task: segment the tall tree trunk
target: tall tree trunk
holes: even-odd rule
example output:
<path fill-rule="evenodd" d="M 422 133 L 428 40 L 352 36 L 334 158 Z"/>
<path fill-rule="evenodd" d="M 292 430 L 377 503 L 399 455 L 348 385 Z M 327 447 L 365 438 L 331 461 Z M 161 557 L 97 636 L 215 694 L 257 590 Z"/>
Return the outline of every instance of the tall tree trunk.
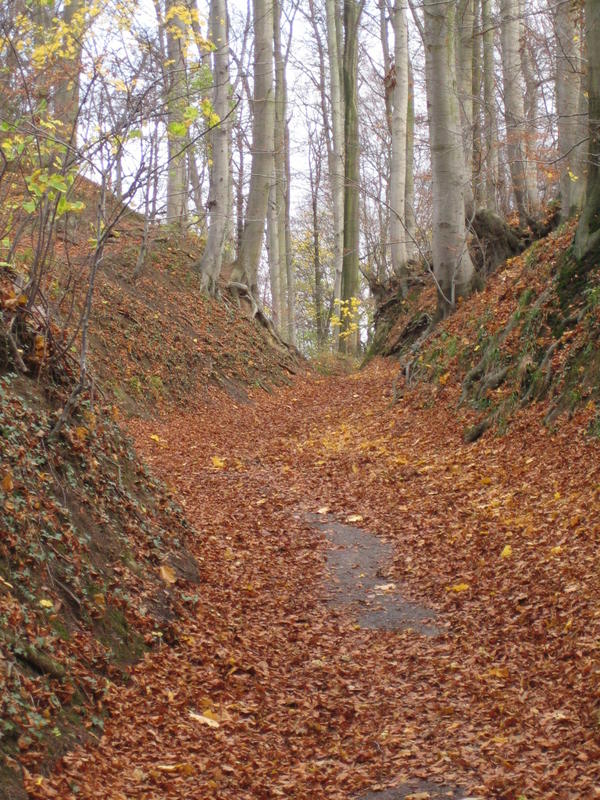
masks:
<path fill-rule="evenodd" d="M 293 259 L 291 233 L 291 197 L 290 193 L 291 179 L 291 170 L 290 147 L 289 126 L 286 118 L 284 129 L 285 159 L 285 175 L 286 179 L 285 190 L 285 206 L 284 211 L 286 255 L 287 301 L 287 321 L 288 341 L 291 345 L 296 345 L 296 317 L 295 312 L 296 284 Z M 287 89 L 284 89 L 284 107 L 287 107 Z"/>
<path fill-rule="evenodd" d="M 454 308 L 458 297 L 467 295 L 472 287 L 474 268 L 468 252 L 465 223 L 464 182 L 465 173 L 461 124 L 456 90 L 455 31 L 455 6 L 451 3 L 442 5 L 436 0 L 425 0 L 424 8 L 427 97 L 432 165 L 433 201 L 433 240 L 432 244 L 434 271 L 438 286 L 438 310 L 444 316 Z"/>
<path fill-rule="evenodd" d="M 230 85 L 228 23 L 226 0 L 211 0 L 209 37 L 214 47 L 212 64 L 213 72 L 213 108 L 220 121 L 210 134 L 211 162 L 208 205 L 209 217 L 209 225 L 206 246 L 200 264 L 203 286 L 214 294 L 221 271 L 230 189 L 230 143 L 229 90 Z"/>
<path fill-rule="evenodd" d="M 281 39 L 281 0 L 273 0 L 273 37 L 275 68 L 275 97 L 274 138 L 275 191 L 278 232 L 279 272 L 279 286 L 285 288 L 285 292 L 280 292 L 280 304 L 286 307 L 280 310 L 280 318 L 286 319 L 287 329 L 282 332 L 290 343 L 294 344 L 296 336 L 295 323 L 295 284 L 292 266 L 291 242 L 289 232 L 289 182 L 290 178 L 288 166 L 289 154 L 289 136 L 287 128 L 287 102 L 286 61 L 283 55 Z"/>
<path fill-rule="evenodd" d="M 256 297 L 258 270 L 261 254 L 272 172 L 274 141 L 273 61 L 273 0 L 253 0 L 254 52 L 254 79 L 251 176 L 246 211 L 246 216 L 238 260 L 232 272 L 232 280 L 245 283 Z"/>
<path fill-rule="evenodd" d="M 485 152 L 482 159 L 485 166 L 485 207 L 491 211 L 496 211 L 498 206 L 497 195 L 497 188 L 499 168 L 498 161 L 498 141 L 495 88 L 494 53 L 494 33 L 495 29 L 492 14 L 492 0 L 482 0 L 483 78 L 483 93 L 485 144 Z"/>
<path fill-rule="evenodd" d="M 418 250 L 416 240 L 416 226 L 414 184 L 414 145 L 415 123 L 414 92 L 414 81 L 412 67 L 409 58 L 408 67 L 408 94 L 407 117 L 406 158 L 405 203 L 406 235 L 406 254 L 409 261 L 417 258 Z"/>
<path fill-rule="evenodd" d="M 326 12 L 327 43 L 331 102 L 332 140 L 332 162 L 329 167 L 333 209 L 334 241 L 334 303 L 340 303 L 344 254 L 344 174 L 345 170 L 344 137 L 345 102 L 342 90 L 342 54 L 340 46 L 341 30 L 341 17 L 338 0 L 325 0 Z M 336 331 L 336 337 L 339 333 L 339 327 Z"/>
<path fill-rule="evenodd" d="M 552 5 L 554 30 L 556 41 L 556 106 L 558 121 L 558 140 L 560 179 L 561 219 L 565 220 L 581 210 L 585 192 L 584 166 L 585 152 L 583 141 L 586 136 L 586 130 L 580 114 L 582 87 L 582 68 L 580 30 L 577 19 L 578 13 L 571 4 L 564 2 Z"/>
<path fill-rule="evenodd" d="M 277 331 L 281 330 L 281 265 L 278 210 L 277 205 L 276 176 L 275 169 L 273 169 L 272 184 L 270 188 L 267 218 L 267 238 L 269 273 L 272 307 L 273 322 Z"/>
<path fill-rule="evenodd" d="M 407 260 L 406 239 L 406 220 L 405 203 L 406 197 L 407 121 L 409 85 L 408 66 L 408 30 L 405 5 L 400 0 L 396 0 L 391 12 L 391 18 L 394 35 L 394 84 L 392 94 L 391 163 L 390 170 L 390 204 L 391 208 L 390 227 L 392 267 L 395 274 L 400 277 L 402 295 L 406 296 L 407 288 L 406 264 Z"/>
<path fill-rule="evenodd" d="M 600 0 L 586 0 L 585 6 L 586 26 L 586 41 L 588 56 L 588 115 L 589 133 L 586 196 L 575 239 L 575 254 L 578 259 L 597 258 L 600 254 L 600 48 L 598 44 L 600 37 Z"/>
<path fill-rule="evenodd" d="M 473 166 L 473 120 L 474 116 L 473 97 L 474 14 L 474 0 L 458 0 L 456 23 L 456 45 L 455 50 L 457 83 L 464 156 L 465 171 L 464 184 L 465 214 L 467 219 L 471 219 L 475 212 L 472 182 Z"/>
<path fill-rule="evenodd" d="M 484 186 L 482 176 L 482 128 L 481 124 L 482 116 L 482 51 L 481 0 L 475 0 L 474 7 L 473 51 L 472 74 L 472 86 L 471 90 L 472 96 L 473 119 L 472 130 L 472 183 L 475 212 L 485 205 Z"/>
<path fill-rule="evenodd" d="M 311 196 L 313 251 L 314 295 L 315 318 L 318 349 L 324 348 L 326 340 L 326 324 L 323 297 L 323 282 L 320 245 L 320 225 L 318 209 L 318 198 L 321 180 L 321 152 L 318 142 L 314 141 L 311 132 L 309 132 L 309 151 L 308 155 L 309 177 Z"/>
<path fill-rule="evenodd" d="M 72 38 L 73 44 L 71 49 L 65 46 L 65 53 L 69 53 L 60 61 L 60 75 L 54 88 L 54 116 L 63 124 L 59 133 L 63 140 L 72 145 L 76 145 L 77 135 L 77 121 L 79 113 L 80 95 L 80 82 L 83 34 L 85 29 L 85 18 L 86 8 L 84 0 L 71 0 L 70 4 L 65 3 L 62 12 L 62 24 Z M 71 160 L 71 155 L 67 154 L 67 160 Z"/>
<path fill-rule="evenodd" d="M 520 45 L 521 61 L 525 86 L 525 115 L 527 134 L 525 142 L 527 158 L 526 165 L 526 184 L 530 215 L 534 217 L 539 214 L 539 195 L 537 183 L 537 155 L 538 123 L 537 119 L 538 111 L 538 85 L 534 73 L 534 67 L 529 42 L 529 36 L 526 24 L 525 7 L 525 0 L 519 0 L 520 16 Z"/>
<path fill-rule="evenodd" d="M 359 338 L 355 315 L 359 292 L 359 200 L 360 158 L 357 79 L 358 63 L 358 30 L 365 0 L 344 0 L 344 42 L 343 75 L 345 116 L 344 121 L 344 148 L 345 154 L 343 263 L 341 292 L 342 312 L 342 321 L 340 337 L 340 349 L 349 354 L 357 354 Z"/>
<path fill-rule="evenodd" d="M 525 114 L 524 98 L 525 94 L 521 56 L 521 29 L 519 0 L 501 0 L 501 43 L 504 92 L 505 120 L 507 131 L 507 153 L 515 202 L 521 225 L 527 225 L 535 208 L 528 191 L 527 142 L 528 133 Z"/>
<path fill-rule="evenodd" d="M 187 217 L 187 190 L 188 186 L 187 175 L 186 148 L 188 139 L 184 115 L 187 97 L 185 59 L 185 44 L 187 37 L 186 25 L 181 13 L 181 8 L 176 0 L 167 0 L 164 21 L 166 36 L 166 47 L 168 64 L 167 71 L 167 92 L 168 161 L 167 202 L 167 223 L 182 230 Z"/>

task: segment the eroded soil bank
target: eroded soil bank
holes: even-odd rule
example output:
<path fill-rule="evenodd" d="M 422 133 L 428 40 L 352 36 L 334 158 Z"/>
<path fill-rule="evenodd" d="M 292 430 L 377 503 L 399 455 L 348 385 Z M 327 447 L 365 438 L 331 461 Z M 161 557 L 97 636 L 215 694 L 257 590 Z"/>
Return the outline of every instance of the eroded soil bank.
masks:
<path fill-rule="evenodd" d="M 586 410 L 551 433 L 540 426 L 535 407 L 524 412 L 505 438 L 486 435 L 472 445 L 461 440 L 469 413 L 457 407 L 460 387 L 426 385 L 391 405 L 394 365 L 377 362 L 359 375 L 308 379 L 270 395 L 257 391 L 249 404 L 226 403 L 217 395 L 200 409 L 156 423 L 132 423 L 138 447 L 179 498 L 200 534 L 194 554 L 201 568 L 194 613 L 180 620 L 175 643 L 153 651 L 134 669 L 129 686 L 111 691 L 103 740 L 69 754 L 51 779 L 29 780 L 31 796 L 71 798 L 292 798 L 305 800 L 420 796 L 550 799 L 592 797 L 600 785 L 599 703 L 600 579 L 600 445 L 586 437 Z"/>

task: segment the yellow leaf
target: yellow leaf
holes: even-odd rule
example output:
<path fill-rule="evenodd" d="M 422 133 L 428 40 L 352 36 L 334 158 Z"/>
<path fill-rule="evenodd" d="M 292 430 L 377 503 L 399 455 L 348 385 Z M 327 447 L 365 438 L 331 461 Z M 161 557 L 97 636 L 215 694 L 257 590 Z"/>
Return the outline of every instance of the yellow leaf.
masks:
<path fill-rule="evenodd" d="M 159 567 L 159 573 L 161 578 L 165 583 L 172 584 L 176 583 L 176 577 L 174 569 L 170 565 L 164 564 Z"/>
<path fill-rule="evenodd" d="M 186 775 L 190 775 L 194 774 L 194 767 L 190 763 L 186 762 L 182 762 L 177 764 L 167 765 L 157 765 L 156 768 L 159 771 L 165 773 L 180 773 Z"/>
<path fill-rule="evenodd" d="M 50 609 L 53 608 L 53 603 L 51 600 L 47 599 L 43 598 L 45 599 L 40 599 L 39 604 L 42 608 Z"/>
<path fill-rule="evenodd" d="M 75 434 L 78 440 L 82 442 L 85 442 L 89 432 L 87 428 L 83 426 L 79 426 L 75 428 Z"/>
<path fill-rule="evenodd" d="M 448 379 L 450 376 L 450 372 L 446 372 L 446 373 L 440 376 L 439 379 L 439 384 L 443 386 L 447 383 Z"/>
<path fill-rule="evenodd" d="M 490 477 L 482 477 L 481 480 L 481 484 L 484 485 L 489 485 L 493 482 L 492 481 Z"/>
<path fill-rule="evenodd" d="M 219 469 L 223 469 L 225 466 L 225 459 L 221 458 L 217 456 L 213 456 L 211 460 L 212 460 L 212 464 L 214 468 Z"/>
<path fill-rule="evenodd" d="M 452 586 L 447 587 L 447 590 L 452 592 L 459 593 L 466 591 L 470 588 L 468 583 L 460 583 Z"/>
<path fill-rule="evenodd" d="M 347 516 L 346 521 L 350 523 L 359 522 L 363 521 L 363 516 L 360 514 L 352 514 L 352 515 Z"/>
<path fill-rule="evenodd" d="M 189 711 L 189 716 L 194 720 L 208 726 L 212 728 L 220 728 L 220 723 L 216 720 L 216 715 L 212 712 L 208 710 L 203 714 L 199 714 L 194 711 Z"/>
<path fill-rule="evenodd" d="M 554 495 L 554 500 L 557 501 L 561 498 L 561 495 L 559 491 L 556 491 Z"/>
<path fill-rule="evenodd" d="M 3 490 L 7 493 L 13 491 L 14 487 L 14 482 L 11 473 L 6 473 L 3 478 L 1 483 Z"/>
<path fill-rule="evenodd" d="M 508 678 L 509 673 L 507 668 L 503 667 L 495 667 L 488 670 L 485 674 L 485 676 L 494 677 L 504 679 Z"/>
<path fill-rule="evenodd" d="M 150 439 L 158 443 L 159 441 L 160 443 L 160 438 L 158 435 L 154 434 L 152 434 L 151 436 L 150 434 Z"/>
<path fill-rule="evenodd" d="M 501 558 L 505 558 L 503 559 L 510 558 L 512 555 L 512 549 L 511 545 L 507 544 L 503 549 L 501 553 Z"/>
<path fill-rule="evenodd" d="M 103 594 L 101 593 L 98 593 L 94 594 L 93 598 L 96 604 L 101 610 L 105 610 L 106 606 L 105 598 Z"/>
<path fill-rule="evenodd" d="M 553 555 L 557 555 L 563 552 L 563 547 L 559 545 L 552 548 L 551 547 L 551 552 Z"/>

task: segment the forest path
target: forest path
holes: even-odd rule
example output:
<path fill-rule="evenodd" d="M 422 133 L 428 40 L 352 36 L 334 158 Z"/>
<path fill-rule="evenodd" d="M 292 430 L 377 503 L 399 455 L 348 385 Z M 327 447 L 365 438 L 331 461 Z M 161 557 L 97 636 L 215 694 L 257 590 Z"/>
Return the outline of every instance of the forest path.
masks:
<path fill-rule="evenodd" d="M 176 494 L 199 533 L 196 553 L 201 575 L 195 614 L 177 621 L 177 643 L 153 650 L 134 670 L 131 684 L 110 691 L 105 735 L 99 744 L 72 752 L 46 786 L 51 796 L 89 798 L 168 798 L 242 800 L 283 797 L 298 800 L 399 800 L 412 794 L 418 797 L 568 798 L 591 796 L 600 784 L 600 748 L 597 741 L 598 642 L 600 638 L 600 568 L 597 543 L 585 530 L 600 530 L 600 447 L 586 439 L 575 419 L 551 438 L 526 413 L 508 438 L 487 437 L 472 445 L 463 444 L 464 411 L 456 411 L 457 389 L 427 385 L 391 406 L 394 364 L 377 362 L 360 374 L 341 377 L 310 377 L 272 395 L 257 392 L 251 404 L 237 405 L 216 394 L 213 403 L 158 423 L 136 422 L 131 427 L 141 451 Z M 370 628 L 361 623 L 360 595 L 335 602 L 335 579 L 352 592 L 340 549 L 352 549 L 353 536 L 366 547 L 376 576 L 418 619 Z M 365 545 L 357 529 L 380 535 L 382 542 Z M 356 579 L 374 588 L 363 562 Z"/>

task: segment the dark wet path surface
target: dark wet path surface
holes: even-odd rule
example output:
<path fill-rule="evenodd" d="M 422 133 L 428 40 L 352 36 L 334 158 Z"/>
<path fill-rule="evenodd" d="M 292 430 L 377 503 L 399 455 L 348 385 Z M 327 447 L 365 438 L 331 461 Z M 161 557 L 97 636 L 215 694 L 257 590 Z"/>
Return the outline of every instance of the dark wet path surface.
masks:
<path fill-rule="evenodd" d="M 477 800 L 477 798 L 469 798 L 465 797 L 465 793 L 459 789 L 433 783 L 429 781 L 413 780 L 401 784 L 396 787 L 381 791 L 371 792 L 362 796 L 357 800 Z"/>
<path fill-rule="evenodd" d="M 402 596 L 401 588 L 384 576 L 392 562 L 393 546 L 377 536 L 353 526 L 339 522 L 329 515 L 310 514 L 307 519 L 311 525 L 324 533 L 330 546 L 327 553 L 327 564 L 329 571 L 328 591 L 331 596 L 329 602 L 333 607 L 351 607 L 356 613 L 358 624 L 364 629 L 403 630 L 413 630 L 418 634 L 431 637 L 447 633 L 446 629 L 436 623 L 436 613 L 432 609 L 407 600 Z"/>
<path fill-rule="evenodd" d="M 417 635 L 433 637 L 447 633 L 447 629 L 440 625 L 435 611 L 417 603 L 406 600 L 402 595 L 400 587 L 386 577 L 393 558 L 393 546 L 375 535 L 352 525 L 340 522 L 330 515 L 309 514 L 307 519 L 311 526 L 323 532 L 329 544 L 327 555 L 328 578 L 326 586 L 329 596 L 329 604 L 335 608 L 348 608 L 356 614 L 358 624 L 364 629 L 395 631 L 413 631 Z M 401 782 L 397 786 L 367 793 L 355 800 L 470 800 L 460 788 L 444 786 L 424 780 L 415 779 Z"/>

